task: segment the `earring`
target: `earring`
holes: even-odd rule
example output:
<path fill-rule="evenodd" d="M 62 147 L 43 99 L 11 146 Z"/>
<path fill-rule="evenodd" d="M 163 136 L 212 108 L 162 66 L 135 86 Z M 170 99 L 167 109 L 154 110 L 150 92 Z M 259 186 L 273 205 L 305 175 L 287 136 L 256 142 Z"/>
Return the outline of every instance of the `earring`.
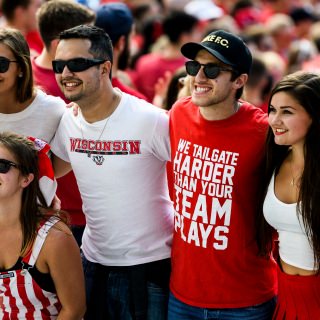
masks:
<path fill-rule="evenodd" d="M 18 76 L 20 78 L 24 77 L 23 76 L 23 73 L 21 71 Z"/>

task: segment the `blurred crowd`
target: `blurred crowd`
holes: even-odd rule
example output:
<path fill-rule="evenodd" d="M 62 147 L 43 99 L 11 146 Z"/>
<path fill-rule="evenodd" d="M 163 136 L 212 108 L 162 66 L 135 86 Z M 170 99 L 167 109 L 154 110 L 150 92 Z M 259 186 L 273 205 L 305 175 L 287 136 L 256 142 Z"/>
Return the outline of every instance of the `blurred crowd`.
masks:
<path fill-rule="evenodd" d="M 278 274 L 313 275 L 317 285 L 305 282 L 306 291 L 314 301 L 315 319 L 319 317 L 319 231 L 318 204 L 320 178 L 315 179 L 315 190 L 308 189 L 319 168 L 320 150 L 314 147 L 319 139 L 318 87 L 320 79 L 320 0 L 123 0 L 0 0 L 0 129 L 35 138 L 38 144 L 9 133 L 0 134 L 0 185 L 10 190 L 0 194 L 0 227 L 3 236 L 0 248 L 0 286 L 5 285 L 8 292 L 1 295 L 15 299 L 0 300 L 0 311 L 20 319 L 23 312 L 37 312 L 65 319 L 81 319 L 85 311 L 85 288 L 87 300 L 87 319 L 100 319 L 111 310 L 125 312 L 127 316 L 113 315 L 110 319 L 148 319 L 166 319 L 169 296 L 169 319 L 178 319 L 175 312 L 183 310 L 191 315 L 188 302 L 197 309 L 229 309 L 242 312 L 244 307 L 261 305 L 270 318 L 275 304 L 275 260 L 271 258 L 272 233 L 266 235 L 266 259 L 259 256 L 254 240 L 256 215 L 261 183 L 265 191 L 273 173 L 281 173 L 277 179 L 285 204 L 304 203 L 303 218 L 307 232 L 295 221 L 304 240 L 299 252 L 298 265 L 282 264 Z M 281 160 L 270 164 L 268 181 L 263 177 L 265 133 L 267 129 L 267 111 L 269 118 L 269 149 L 271 155 L 277 144 L 284 147 Z M 51 144 L 54 173 L 41 175 L 35 154 L 43 149 L 37 138 Z M 49 201 L 43 198 L 39 210 L 40 178 L 56 183 Z M 70 221 L 50 216 L 52 206 L 70 214 Z M 5 279 L 16 276 L 23 279 L 27 294 L 15 289 L 15 282 Z M 30 172 L 24 172 L 23 153 L 31 155 Z M 215 254 L 207 249 L 207 239 L 214 225 L 213 245 Z M 39 308 L 37 297 L 50 291 L 50 303 L 44 298 Z M 39 288 L 29 284 L 44 273 L 47 277 L 39 280 Z M 296 287 L 294 296 L 298 300 L 289 307 L 299 305 L 300 287 Z M 31 186 L 38 192 L 29 197 L 22 196 Z M 219 226 L 215 219 L 218 215 L 225 223 Z M 170 297 L 168 285 L 172 265 L 172 272 Z M 183 231 L 190 227 L 187 242 Z M 28 211 L 34 215 L 29 227 Z M 232 227 L 229 234 L 232 197 Z M 284 284 L 279 298 L 284 301 Z M 20 147 L 16 151 L 9 145 L 13 143 Z M 277 308 L 278 320 L 284 310 Z M 293 241 L 284 241 L 291 250 Z M 116 281 L 105 283 L 114 274 Z M 210 224 L 207 215 L 212 205 Z M 164 298 L 159 301 L 159 287 Z M 173 226 L 175 230 L 171 256 Z M 66 271 L 75 270 L 71 278 Z M 220 207 L 219 198 L 227 204 Z M 204 241 L 199 245 L 200 231 Z M 306 247 L 310 256 L 303 256 Z M 29 302 L 30 291 L 35 298 Z M 108 307 L 103 299 L 108 295 Z M 306 268 L 300 261 L 310 263 Z M 192 208 L 194 216 L 186 211 Z M 70 224 L 71 232 L 64 224 Z M 48 239 L 41 252 L 47 234 Z"/>
<path fill-rule="evenodd" d="M 293 1 L 279 0 L 233 0 L 223 1 L 215 0 L 129 0 L 125 1 L 91 0 L 73 0 L 92 10 L 96 16 L 95 24 L 103 28 L 110 34 L 119 59 L 113 75 L 118 80 L 117 84 L 126 86 L 129 91 L 165 109 L 170 109 L 177 96 L 178 91 L 182 88 L 185 76 L 184 64 L 186 60 L 180 53 L 181 46 L 186 42 L 198 41 L 211 31 L 222 29 L 238 35 L 246 42 L 254 56 L 252 71 L 243 98 L 266 111 L 268 96 L 273 85 L 285 75 L 298 70 L 318 70 L 320 66 L 319 52 L 320 46 L 320 2 L 315 0 L 297 0 Z M 18 28 L 25 36 L 34 56 L 39 56 L 43 48 L 43 42 L 38 31 L 37 10 L 45 0 L 6 1 L 2 0 L 1 25 Z M 125 4 L 129 12 L 120 9 L 111 13 L 104 12 L 103 5 L 112 2 Z M 118 40 L 121 35 L 125 35 L 125 41 L 119 44 Z"/>

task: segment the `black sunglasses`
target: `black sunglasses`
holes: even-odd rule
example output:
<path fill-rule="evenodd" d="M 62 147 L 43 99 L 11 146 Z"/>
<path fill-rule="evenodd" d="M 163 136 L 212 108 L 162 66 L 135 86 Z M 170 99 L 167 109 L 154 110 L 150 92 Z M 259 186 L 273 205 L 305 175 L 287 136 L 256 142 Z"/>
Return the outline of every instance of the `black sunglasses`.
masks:
<path fill-rule="evenodd" d="M 10 63 L 13 62 L 19 62 L 15 60 L 11 60 L 5 57 L 0 57 L 0 73 L 4 73 L 8 71 Z"/>
<path fill-rule="evenodd" d="M 210 79 L 214 79 L 218 77 L 221 71 L 225 71 L 234 72 L 232 69 L 223 67 L 213 63 L 203 64 L 201 64 L 197 61 L 187 61 L 185 64 L 186 70 L 188 74 L 192 76 L 196 76 L 203 65 L 203 70 L 206 77 Z"/>
<path fill-rule="evenodd" d="M 8 172 L 9 171 L 11 167 L 19 168 L 19 165 L 11 161 L 4 159 L 0 159 L 0 173 L 4 174 Z"/>
<path fill-rule="evenodd" d="M 104 59 L 95 59 L 77 58 L 73 58 L 75 59 L 65 60 L 54 60 L 52 61 L 53 71 L 56 73 L 61 74 L 66 66 L 67 66 L 70 71 L 73 72 L 81 72 L 86 70 L 92 67 L 93 66 L 99 65 L 108 60 Z"/>

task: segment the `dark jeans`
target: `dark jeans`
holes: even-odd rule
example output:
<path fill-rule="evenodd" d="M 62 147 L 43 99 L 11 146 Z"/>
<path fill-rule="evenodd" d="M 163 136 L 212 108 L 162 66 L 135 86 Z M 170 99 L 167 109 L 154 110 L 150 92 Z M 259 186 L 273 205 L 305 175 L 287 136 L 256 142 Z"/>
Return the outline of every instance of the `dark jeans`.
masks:
<path fill-rule="evenodd" d="M 275 307 L 276 303 L 276 299 L 274 298 L 264 303 L 257 305 L 243 308 L 223 309 L 212 309 L 196 307 L 186 304 L 176 299 L 172 293 L 170 293 L 169 299 L 168 316 L 168 320 L 235 320 L 239 319 L 244 320 L 271 320 Z"/>
<path fill-rule="evenodd" d="M 71 230 L 76 241 L 80 249 L 82 242 L 82 238 L 85 227 L 85 226 L 72 225 L 71 228 Z"/>
<path fill-rule="evenodd" d="M 135 297 L 132 291 L 132 282 L 135 282 L 130 273 L 131 267 L 105 267 L 110 270 L 105 273 L 99 271 L 100 266 L 87 260 L 82 253 L 82 259 L 85 276 L 86 285 L 87 305 L 86 320 L 111 320 L 167 320 L 168 298 L 169 293 L 168 286 L 170 270 L 162 270 L 166 276 L 160 280 L 166 279 L 165 285 L 150 281 L 147 275 L 145 283 L 142 283 L 136 288 Z M 136 301 L 137 297 L 146 300 L 146 310 L 141 314 L 133 312 L 135 305 L 144 301 Z M 164 263 L 164 269 L 170 268 L 170 260 L 166 259 L 155 263 Z M 145 294 L 142 292 L 145 287 Z M 97 278 L 99 283 L 97 287 Z M 150 265 L 146 263 L 144 266 Z"/>

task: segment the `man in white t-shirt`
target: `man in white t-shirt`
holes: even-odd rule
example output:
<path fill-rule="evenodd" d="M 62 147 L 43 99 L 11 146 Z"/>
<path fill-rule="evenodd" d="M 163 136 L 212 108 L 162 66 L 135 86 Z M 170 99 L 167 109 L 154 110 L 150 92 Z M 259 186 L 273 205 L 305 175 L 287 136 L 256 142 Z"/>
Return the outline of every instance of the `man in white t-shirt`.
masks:
<path fill-rule="evenodd" d="M 167 312 L 168 286 L 170 270 L 170 256 L 173 226 L 173 209 L 167 189 L 166 162 L 170 157 L 168 118 L 164 111 L 151 105 L 144 101 L 113 88 L 111 82 L 112 56 L 112 45 L 109 37 L 102 29 L 91 26 L 78 26 L 61 33 L 53 66 L 57 81 L 66 98 L 77 103 L 81 109 L 77 117 L 73 115 L 72 110 L 68 110 L 63 117 L 52 144 L 52 149 L 55 155 L 53 161 L 56 174 L 60 176 L 73 169 L 82 198 L 87 223 L 83 237 L 82 247 L 87 289 L 88 304 L 87 319 L 166 319 Z"/>

